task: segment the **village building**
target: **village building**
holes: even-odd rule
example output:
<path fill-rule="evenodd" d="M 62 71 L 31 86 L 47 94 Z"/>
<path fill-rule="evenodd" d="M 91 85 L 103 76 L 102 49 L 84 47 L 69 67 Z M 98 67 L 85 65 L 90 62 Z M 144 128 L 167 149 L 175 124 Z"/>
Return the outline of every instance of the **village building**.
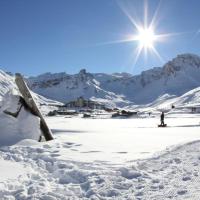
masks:
<path fill-rule="evenodd" d="M 192 113 L 200 113 L 200 106 L 190 106 L 192 107 L 188 107 L 190 108 Z"/>
<path fill-rule="evenodd" d="M 105 105 L 102 104 L 98 102 L 90 100 L 87 100 L 85 99 L 81 96 L 82 97 L 78 97 L 76 100 L 72 101 L 71 101 L 64 105 L 68 108 L 82 108 L 97 109 L 104 109 L 106 108 Z"/>

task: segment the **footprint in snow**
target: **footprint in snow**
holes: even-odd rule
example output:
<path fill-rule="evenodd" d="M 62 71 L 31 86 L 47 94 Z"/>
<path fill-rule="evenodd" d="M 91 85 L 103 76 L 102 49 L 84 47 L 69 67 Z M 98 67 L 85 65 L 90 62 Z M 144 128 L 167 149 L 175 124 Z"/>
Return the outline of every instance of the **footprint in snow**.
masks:
<path fill-rule="evenodd" d="M 175 158 L 174 161 L 176 164 L 180 164 L 181 162 L 182 161 L 178 158 Z"/>
<path fill-rule="evenodd" d="M 144 193 L 142 192 L 138 192 L 134 195 L 137 196 L 143 196 Z"/>
<path fill-rule="evenodd" d="M 194 172 L 193 175 L 197 177 L 198 176 L 199 176 L 198 172 Z"/>
<path fill-rule="evenodd" d="M 187 190 L 180 190 L 176 192 L 178 193 L 176 194 L 180 195 L 183 195 L 187 193 Z"/>
<path fill-rule="evenodd" d="M 69 149 L 72 151 L 79 151 L 76 149 Z"/>
<path fill-rule="evenodd" d="M 41 148 L 38 148 L 36 149 L 37 153 L 41 153 L 45 152 L 45 150 Z"/>
<path fill-rule="evenodd" d="M 73 145 L 64 144 L 63 147 L 66 148 L 71 148 L 72 146 Z"/>
<path fill-rule="evenodd" d="M 54 153 L 50 155 L 53 157 L 57 157 L 61 155 L 58 153 Z"/>
<path fill-rule="evenodd" d="M 145 186 L 143 185 L 139 185 L 135 187 L 137 188 L 135 189 L 139 190 L 145 188 Z"/>
<path fill-rule="evenodd" d="M 100 153 L 102 151 L 83 151 L 85 152 L 80 152 L 83 153 Z"/>
<path fill-rule="evenodd" d="M 184 181 L 188 181 L 191 180 L 191 177 L 187 176 L 185 176 L 181 179 Z"/>
<path fill-rule="evenodd" d="M 63 169 L 67 168 L 67 164 L 65 163 L 59 163 L 58 166 L 59 169 Z"/>
<path fill-rule="evenodd" d="M 68 148 L 75 147 L 82 146 L 82 144 L 77 144 L 69 142 L 65 142 L 67 143 L 63 144 L 63 147 Z"/>
<path fill-rule="evenodd" d="M 152 183 L 159 183 L 161 181 L 158 179 L 154 179 L 153 178 Z"/>
<path fill-rule="evenodd" d="M 53 151 L 51 152 L 53 153 L 59 153 L 59 150 L 55 150 Z"/>
<path fill-rule="evenodd" d="M 121 151 L 123 152 L 114 152 L 112 153 L 123 154 L 127 154 L 129 152 L 125 152 Z"/>
<path fill-rule="evenodd" d="M 65 144 L 70 145 L 74 145 L 74 143 L 70 142 L 65 142 Z"/>
<path fill-rule="evenodd" d="M 161 190 L 164 189 L 164 185 L 159 185 L 159 189 Z"/>
<path fill-rule="evenodd" d="M 43 146 L 43 147 L 48 149 L 52 147 L 51 146 L 47 144 L 46 144 L 44 145 Z"/>
<path fill-rule="evenodd" d="M 82 144 L 75 144 L 74 146 L 78 147 L 76 146 L 82 146 Z"/>

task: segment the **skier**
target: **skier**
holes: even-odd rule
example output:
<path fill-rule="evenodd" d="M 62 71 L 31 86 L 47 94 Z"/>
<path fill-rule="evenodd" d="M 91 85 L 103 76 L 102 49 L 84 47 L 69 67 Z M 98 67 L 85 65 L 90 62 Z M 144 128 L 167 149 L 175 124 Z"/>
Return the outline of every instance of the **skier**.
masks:
<path fill-rule="evenodd" d="M 161 122 L 161 126 L 165 126 L 164 121 L 164 113 L 163 111 L 160 117 Z"/>

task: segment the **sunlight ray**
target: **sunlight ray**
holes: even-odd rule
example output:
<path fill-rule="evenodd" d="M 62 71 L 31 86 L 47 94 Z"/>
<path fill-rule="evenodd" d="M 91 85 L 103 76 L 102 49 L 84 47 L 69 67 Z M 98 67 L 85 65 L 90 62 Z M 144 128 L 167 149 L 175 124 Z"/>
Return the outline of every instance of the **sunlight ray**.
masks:
<path fill-rule="evenodd" d="M 186 31 L 188 32 L 179 32 L 175 33 L 177 32 L 173 33 L 169 33 L 159 34 L 155 35 L 157 41 L 158 39 L 159 41 L 165 39 L 176 36 L 180 36 L 186 34 L 191 33 L 191 31 Z"/>
<path fill-rule="evenodd" d="M 153 17 L 149 26 L 151 28 L 157 27 L 156 26 L 158 18 L 158 14 L 162 3 L 162 0 L 160 0 L 156 9 L 154 13 Z"/>
<path fill-rule="evenodd" d="M 125 39 L 116 40 L 105 42 L 95 44 L 95 46 L 99 46 L 110 45 L 114 44 L 127 43 L 132 42 L 137 40 L 138 39 L 134 36 L 130 36 Z"/>
<path fill-rule="evenodd" d="M 133 65 L 134 67 L 137 62 L 139 58 L 143 48 L 140 44 L 136 49 L 136 54 L 134 60 L 134 61 Z"/>
<path fill-rule="evenodd" d="M 154 53 L 159 59 L 161 62 L 161 63 L 165 63 L 164 59 L 163 59 L 159 53 L 153 45 L 151 48 L 151 49 Z"/>
<path fill-rule="evenodd" d="M 134 26 L 134 28 L 135 26 L 137 30 L 139 27 L 140 27 L 138 23 L 136 21 L 131 15 L 127 9 L 123 4 L 118 2 L 119 7 L 122 11 L 127 17 Z"/>
<path fill-rule="evenodd" d="M 148 1 L 146 0 L 144 2 L 144 27 L 147 28 L 148 26 Z"/>

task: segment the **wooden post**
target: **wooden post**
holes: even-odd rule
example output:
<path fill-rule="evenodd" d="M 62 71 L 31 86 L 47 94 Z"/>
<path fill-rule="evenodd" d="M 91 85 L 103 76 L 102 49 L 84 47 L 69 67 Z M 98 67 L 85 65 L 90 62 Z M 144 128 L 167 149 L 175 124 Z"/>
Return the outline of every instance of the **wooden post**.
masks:
<path fill-rule="evenodd" d="M 40 127 L 42 131 L 43 136 L 45 137 L 46 141 L 52 140 L 53 138 L 52 132 L 51 131 L 47 125 L 46 120 L 45 122 L 44 118 L 41 113 L 35 102 L 27 85 L 24 81 L 22 75 L 18 73 L 16 73 L 15 76 L 15 80 L 17 87 L 18 85 L 19 90 L 22 95 L 23 99 L 24 97 L 25 102 L 32 113 L 40 118 Z"/>

